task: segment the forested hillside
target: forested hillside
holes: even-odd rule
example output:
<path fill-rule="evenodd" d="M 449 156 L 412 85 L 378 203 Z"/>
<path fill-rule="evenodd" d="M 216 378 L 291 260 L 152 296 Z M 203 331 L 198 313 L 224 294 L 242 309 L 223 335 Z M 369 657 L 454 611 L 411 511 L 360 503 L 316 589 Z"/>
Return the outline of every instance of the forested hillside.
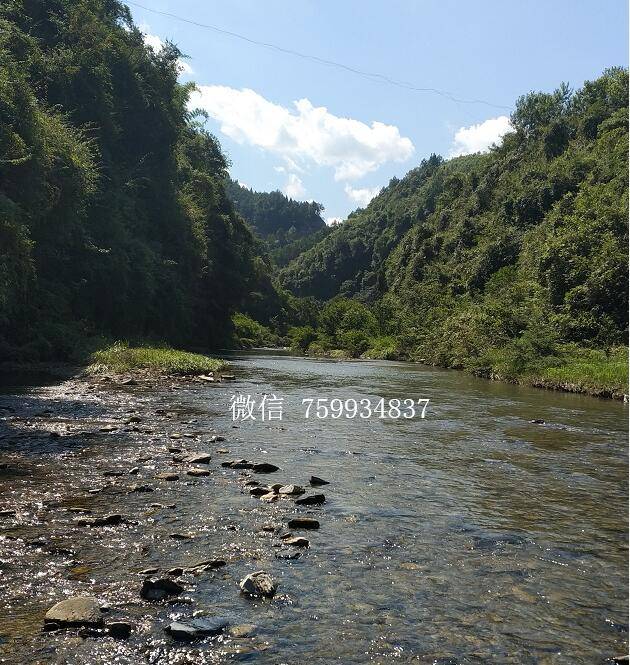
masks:
<path fill-rule="evenodd" d="M 278 191 L 266 192 L 256 192 L 231 179 L 227 179 L 227 192 L 236 209 L 251 226 L 256 234 L 263 242 L 265 248 L 277 265 L 285 265 L 291 260 L 327 235 L 328 228 L 321 216 L 324 206 L 315 202 L 302 202 L 291 199 Z"/>
<path fill-rule="evenodd" d="M 370 304 L 363 317 L 364 332 L 350 344 L 351 352 L 414 358 L 488 374 L 515 376 L 561 362 L 564 353 L 586 347 L 605 351 L 627 342 L 628 144 L 628 73 L 617 67 L 574 93 L 566 85 L 551 93 L 531 93 L 519 99 L 511 119 L 514 130 L 487 154 L 466 156 L 446 161 L 433 155 L 399 181 L 395 179 L 363 210 L 358 211 L 324 240 L 291 263 L 280 276 L 283 285 L 298 295 L 329 299 L 342 295 Z M 317 349 L 348 347 L 336 333 L 322 327 L 315 342 Z M 348 306 L 354 313 L 349 319 L 356 321 L 356 303 Z"/>
<path fill-rule="evenodd" d="M 225 335 L 231 310 L 254 288 L 267 280 L 263 263 L 255 257 L 253 237 L 225 194 L 226 162 L 217 140 L 202 129 L 185 109 L 190 88 L 177 83 L 179 52 L 172 44 L 157 52 L 145 46 L 141 32 L 133 25 L 127 8 L 116 0 L 6 0 L 0 7 L 0 358 L 37 359 L 66 357 L 89 335 L 157 337 L 174 343 L 217 344 Z"/>

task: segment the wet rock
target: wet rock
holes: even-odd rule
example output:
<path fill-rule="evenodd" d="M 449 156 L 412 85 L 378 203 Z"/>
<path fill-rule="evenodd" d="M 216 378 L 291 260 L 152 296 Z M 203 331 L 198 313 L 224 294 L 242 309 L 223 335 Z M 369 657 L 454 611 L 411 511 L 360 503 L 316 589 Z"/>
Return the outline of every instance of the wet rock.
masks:
<path fill-rule="evenodd" d="M 163 472 L 164 473 L 160 473 L 156 474 L 155 478 L 167 481 L 175 481 L 179 480 L 179 475 L 175 473 Z"/>
<path fill-rule="evenodd" d="M 230 451 L 229 450 L 224 448 L 221 448 L 216 450 L 216 452 L 219 454 L 229 454 Z"/>
<path fill-rule="evenodd" d="M 250 637 L 256 634 L 258 626 L 251 624 L 241 624 L 234 626 L 229 627 L 229 635 L 234 638 L 243 638 Z"/>
<path fill-rule="evenodd" d="M 124 475 L 124 472 L 119 470 L 109 470 L 103 472 L 103 476 L 106 477 L 119 477 Z"/>
<path fill-rule="evenodd" d="M 325 495 L 321 494 L 316 494 L 294 500 L 296 505 L 322 505 L 325 501 Z"/>
<path fill-rule="evenodd" d="M 174 454 L 181 453 L 182 451 L 182 449 L 178 447 L 169 447 L 168 450 L 169 452 Z"/>
<path fill-rule="evenodd" d="M 629 656 L 625 655 L 621 655 L 619 656 L 615 656 L 611 658 L 608 662 L 610 662 L 614 664 L 615 665 L 628 665 L 630 662 L 630 660 Z"/>
<path fill-rule="evenodd" d="M 131 378 L 126 379 L 120 382 L 120 385 L 130 386 L 134 386 L 138 385 L 138 383 L 135 379 Z"/>
<path fill-rule="evenodd" d="M 531 422 L 529 423 L 536 424 L 546 424 L 544 420 L 542 419 L 533 419 L 529 421 Z"/>
<path fill-rule="evenodd" d="M 214 435 L 210 438 L 210 442 L 212 443 L 217 442 L 221 442 L 225 441 L 225 437 L 218 435 Z"/>
<path fill-rule="evenodd" d="M 159 568 L 148 568 L 138 572 L 140 573 L 137 574 L 144 575 L 153 575 L 157 573 L 158 573 Z"/>
<path fill-rule="evenodd" d="M 264 571 L 261 570 L 247 575 L 240 583 L 241 592 L 246 595 L 252 596 L 273 597 L 275 594 L 277 589 L 277 585 L 270 575 Z"/>
<path fill-rule="evenodd" d="M 210 560 L 203 561 L 190 568 L 186 571 L 194 574 L 202 572 L 209 570 L 214 570 L 218 569 L 227 565 L 226 561 L 219 559 L 214 559 Z"/>
<path fill-rule="evenodd" d="M 205 469 L 204 469 L 192 468 L 194 469 L 190 469 L 186 472 L 188 476 L 196 477 L 200 477 L 209 476 L 211 472 Z"/>
<path fill-rule="evenodd" d="M 17 512 L 16 510 L 10 509 L 2 509 L 4 510 L 0 510 L 0 517 L 4 518 L 8 517 L 12 517 L 16 516 Z"/>
<path fill-rule="evenodd" d="M 275 525 L 271 524 L 266 524 L 261 527 L 261 531 L 268 532 L 275 532 L 277 527 Z"/>
<path fill-rule="evenodd" d="M 53 623 L 60 627 L 73 626 L 86 626 L 97 627 L 103 625 L 103 620 L 100 607 L 98 600 L 92 597 L 78 596 L 69 598 L 59 602 L 49 609 L 44 618 L 45 623 Z"/>
<path fill-rule="evenodd" d="M 298 485 L 289 484 L 291 485 L 286 485 L 282 486 L 278 489 L 278 493 L 282 495 L 300 495 L 305 493 L 305 489 Z"/>
<path fill-rule="evenodd" d="M 248 480 L 242 484 L 247 487 L 247 486 L 252 487 L 260 485 L 260 482 L 256 480 Z"/>
<path fill-rule="evenodd" d="M 148 485 L 144 484 L 136 484 L 131 487 L 130 491 L 133 492 L 142 492 L 144 493 L 149 492 L 153 492 L 154 488 Z"/>
<path fill-rule="evenodd" d="M 232 374 L 222 374 L 221 376 L 221 380 L 228 380 L 230 381 L 235 380 L 235 376 Z"/>
<path fill-rule="evenodd" d="M 254 467 L 253 463 L 243 459 L 235 460 L 223 462 L 220 466 L 235 469 L 250 469 Z"/>
<path fill-rule="evenodd" d="M 292 518 L 288 523 L 289 528 L 294 529 L 318 529 L 320 525 L 319 521 L 313 518 L 305 517 Z"/>
<path fill-rule="evenodd" d="M 278 494 L 281 487 L 283 487 L 283 484 L 281 483 L 276 483 L 269 486 L 269 489 L 275 493 Z"/>
<path fill-rule="evenodd" d="M 260 496 L 260 500 L 269 503 L 275 502 L 279 500 L 279 495 L 272 491 L 264 494 Z"/>
<path fill-rule="evenodd" d="M 116 526 L 122 524 L 132 524 L 136 523 L 126 518 L 119 514 L 110 514 L 110 515 L 88 519 L 80 519 L 76 522 L 78 526 L 100 527 L 105 526 Z"/>
<path fill-rule="evenodd" d="M 127 639 L 130 635 L 133 628 L 131 624 L 127 622 L 121 621 L 116 621 L 110 623 L 106 626 L 107 632 L 110 636 L 116 639 Z"/>
<path fill-rule="evenodd" d="M 308 539 L 300 536 L 291 536 L 287 538 L 283 538 L 283 544 L 292 546 L 297 547 L 307 548 L 311 545 Z"/>
<path fill-rule="evenodd" d="M 269 489 L 265 487 L 255 487 L 251 489 L 250 490 L 250 494 L 251 496 L 260 497 L 269 493 Z"/>
<path fill-rule="evenodd" d="M 210 454 L 204 453 L 194 453 L 196 454 L 191 454 L 184 457 L 184 462 L 192 464 L 208 464 L 211 460 Z"/>
<path fill-rule="evenodd" d="M 265 462 L 253 464 L 251 468 L 252 468 L 254 472 L 259 473 L 271 473 L 279 470 L 279 467 L 270 463 Z"/>
<path fill-rule="evenodd" d="M 172 636 L 174 640 L 191 641 L 205 637 L 219 635 L 229 626 L 229 619 L 222 617 L 214 617 L 210 618 L 201 617 L 182 621 L 171 622 L 164 630 Z"/>
<path fill-rule="evenodd" d="M 160 578 L 158 579 L 146 579 L 143 583 L 140 592 L 141 597 L 147 600 L 156 601 L 160 601 L 172 596 L 178 596 L 185 590 L 182 586 L 176 582 L 168 578 Z"/>
<path fill-rule="evenodd" d="M 310 484 L 313 486 L 318 486 L 330 484 L 329 481 L 324 480 L 316 476 L 311 476 L 310 480 Z"/>
<path fill-rule="evenodd" d="M 171 533 L 168 537 L 177 540 L 187 540 L 192 539 L 193 536 L 189 535 L 190 534 L 178 533 Z"/>
<path fill-rule="evenodd" d="M 168 575 L 170 575 L 174 577 L 178 577 L 182 575 L 184 571 L 185 570 L 181 567 L 174 567 L 165 572 Z"/>
<path fill-rule="evenodd" d="M 136 467 L 131 468 L 128 473 L 131 475 L 137 475 L 139 472 L 139 467 L 136 466 Z"/>

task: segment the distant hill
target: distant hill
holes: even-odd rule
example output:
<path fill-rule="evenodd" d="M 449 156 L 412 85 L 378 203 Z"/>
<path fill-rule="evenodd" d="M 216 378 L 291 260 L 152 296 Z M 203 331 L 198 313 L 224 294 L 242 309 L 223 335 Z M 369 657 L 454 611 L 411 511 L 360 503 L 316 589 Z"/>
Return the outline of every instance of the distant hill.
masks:
<path fill-rule="evenodd" d="M 321 215 L 324 206 L 315 202 L 300 202 L 289 198 L 279 191 L 265 192 L 257 192 L 244 186 L 232 179 L 227 179 L 226 192 L 236 208 L 258 237 L 263 240 L 272 258 L 282 265 L 302 251 L 309 248 L 312 244 L 304 239 L 319 233 L 315 241 L 321 240 L 327 233 L 327 227 Z M 292 245 L 295 249 L 284 252 L 278 251 Z"/>
<path fill-rule="evenodd" d="M 490 152 L 446 160 L 433 154 L 402 179 L 393 179 L 367 207 L 352 214 L 346 222 L 329 233 L 326 238 L 296 258 L 279 274 L 282 285 L 297 295 L 328 300 L 338 295 L 387 306 L 389 333 L 395 335 L 404 354 L 452 366 L 464 366 L 470 359 L 511 340 L 541 345 L 543 339 L 601 346 L 626 342 L 628 326 L 627 278 L 628 274 L 628 72 L 615 67 L 575 92 L 564 85 L 552 93 L 532 92 L 518 99 L 511 119 L 513 130 Z"/>

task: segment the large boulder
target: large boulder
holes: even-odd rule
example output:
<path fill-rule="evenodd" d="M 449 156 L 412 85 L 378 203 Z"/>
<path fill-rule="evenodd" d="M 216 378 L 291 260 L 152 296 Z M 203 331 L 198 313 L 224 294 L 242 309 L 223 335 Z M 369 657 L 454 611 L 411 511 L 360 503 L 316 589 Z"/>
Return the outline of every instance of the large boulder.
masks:
<path fill-rule="evenodd" d="M 243 594 L 251 596 L 266 597 L 272 597 L 276 594 L 277 587 L 276 583 L 269 574 L 261 570 L 247 575 L 240 583 L 240 587 Z"/>
<path fill-rule="evenodd" d="M 79 596 L 69 598 L 59 602 L 49 609 L 45 616 L 44 623 L 54 623 L 61 627 L 72 626 L 81 626 L 98 627 L 103 624 L 103 618 L 98 600 L 92 597 Z"/>

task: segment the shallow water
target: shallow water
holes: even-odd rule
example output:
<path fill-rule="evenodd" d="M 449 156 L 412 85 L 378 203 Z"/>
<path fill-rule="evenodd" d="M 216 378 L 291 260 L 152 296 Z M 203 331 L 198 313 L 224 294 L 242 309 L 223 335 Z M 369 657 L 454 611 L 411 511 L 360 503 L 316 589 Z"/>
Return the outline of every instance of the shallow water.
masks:
<path fill-rule="evenodd" d="M 231 357 L 235 382 L 123 386 L 69 382 L 0 395 L 0 455 L 9 468 L 0 471 L 0 508 L 18 511 L 2 519 L 0 582 L 5 607 L 0 609 L 0 655 L 9 663 L 219 663 L 233 661 L 264 663 L 595 663 L 627 651 L 627 452 L 627 405 L 615 402 L 488 382 L 453 372 L 394 362 L 338 362 L 249 353 Z M 128 641 L 77 636 L 77 632 L 42 633 L 42 618 L 48 606 L 68 595 L 94 595 L 111 608 L 105 620 L 124 618 L 135 624 Z M 302 398 L 430 398 L 425 419 L 304 419 Z M 180 577 L 193 604 L 154 604 L 140 600 L 141 569 L 186 566 L 214 557 L 228 561 L 219 571 Z M 257 624 L 255 637 L 210 639 L 188 645 L 176 644 L 162 632 L 169 620 L 196 612 L 230 617 L 234 624 Z M 307 484 L 311 474 L 330 480 L 323 507 L 297 508 L 289 498 L 269 505 L 249 496 L 244 480 Z M 283 421 L 233 423 L 228 400 L 239 392 L 258 401 L 268 392 L 284 398 Z M 296 513 L 317 515 L 322 528 L 305 533 L 312 545 L 298 560 L 276 559 L 277 544 L 289 518 Z M 257 569 L 269 570 L 280 583 L 274 600 L 253 602 L 239 595 L 238 580 Z M 190 479 L 166 449 L 171 446 L 212 453 L 209 478 Z M 91 517 L 118 511 L 137 521 L 135 525 L 95 528 L 77 527 L 78 507 L 92 511 Z M 239 457 L 276 463 L 282 470 L 266 475 L 222 469 L 221 461 Z M 156 471 L 179 471 L 178 482 L 155 480 Z M 134 483 L 151 484 L 154 493 L 128 493 Z M 102 477 L 104 470 L 124 470 L 119 478 Z M 173 532 L 193 536 L 186 541 L 169 538 Z M 224 442 L 208 443 L 212 433 L 226 437 Z M 276 534 L 259 530 L 270 523 L 278 527 Z M 137 477 L 126 473 L 133 466 L 141 467 Z M 175 508 L 151 508 L 156 501 Z M 143 421 L 124 424 L 134 414 Z"/>

